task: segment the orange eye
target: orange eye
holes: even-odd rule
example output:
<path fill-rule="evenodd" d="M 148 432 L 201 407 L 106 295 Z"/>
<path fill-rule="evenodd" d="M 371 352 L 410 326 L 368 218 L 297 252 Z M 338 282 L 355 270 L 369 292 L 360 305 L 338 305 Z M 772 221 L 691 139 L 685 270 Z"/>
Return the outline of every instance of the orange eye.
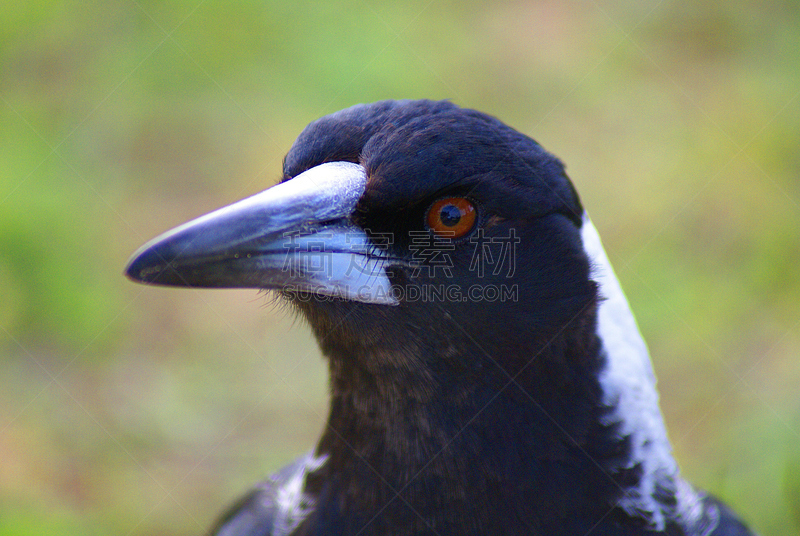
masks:
<path fill-rule="evenodd" d="M 466 198 L 456 197 L 448 197 L 434 202 L 427 212 L 426 221 L 430 230 L 437 235 L 452 238 L 459 238 L 464 236 L 474 228 L 477 214 L 475 205 Z"/>

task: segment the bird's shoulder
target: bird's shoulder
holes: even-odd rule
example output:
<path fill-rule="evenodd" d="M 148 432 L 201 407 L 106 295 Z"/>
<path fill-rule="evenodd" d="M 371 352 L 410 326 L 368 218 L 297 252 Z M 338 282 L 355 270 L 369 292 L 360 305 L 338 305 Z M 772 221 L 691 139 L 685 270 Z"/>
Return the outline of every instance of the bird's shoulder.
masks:
<path fill-rule="evenodd" d="M 303 493 L 305 478 L 308 473 L 320 467 L 324 460 L 315 456 L 310 452 L 281 469 L 267 479 L 259 483 L 250 491 L 233 504 L 226 513 L 222 515 L 209 533 L 210 536 L 287 536 L 302 521 L 311 506 Z"/>
<path fill-rule="evenodd" d="M 718 521 L 714 530 L 708 534 L 711 536 L 758 536 L 748 528 L 741 520 L 733 510 L 732 510 L 724 503 L 712 496 L 706 495 L 703 500 L 705 510 L 716 511 L 718 516 Z"/>

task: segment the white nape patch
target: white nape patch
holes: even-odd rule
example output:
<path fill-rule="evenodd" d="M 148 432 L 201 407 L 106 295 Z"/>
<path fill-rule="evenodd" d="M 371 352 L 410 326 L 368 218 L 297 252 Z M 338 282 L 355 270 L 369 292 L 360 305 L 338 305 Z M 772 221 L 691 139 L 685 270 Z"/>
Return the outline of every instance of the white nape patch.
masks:
<path fill-rule="evenodd" d="M 275 499 L 277 506 L 277 511 L 273 535 L 288 535 L 302 522 L 314 506 L 313 500 L 304 494 L 305 481 L 307 474 L 318 469 L 325 463 L 327 456 L 315 457 L 311 452 L 303 458 L 292 464 L 292 471 L 285 482 L 277 491 Z"/>
<path fill-rule="evenodd" d="M 704 505 L 703 501 L 704 495 L 698 492 L 688 483 L 680 479 L 677 482 L 676 495 L 678 507 L 676 514 L 676 518 L 684 529 L 685 533 L 698 536 L 710 536 L 720 523 L 720 513 L 718 508 L 715 504 Z"/>
<path fill-rule="evenodd" d="M 600 300 L 598 315 L 598 333 L 608 359 L 599 379 L 604 395 L 603 402 L 613 409 L 604 420 L 603 424 L 619 423 L 621 435 L 630 437 L 631 458 L 622 468 L 631 468 L 640 463 L 643 476 L 636 486 L 626 490 L 618 505 L 631 515 L 644 516 L 655 530 L 664 530 L 668 519 L 675 515 L 674 510 L 659 502 L 655 495 L 659 482 L 664 482 L 667 488 L 674 488 L 679 478 L 677 465 L 673 457 L 659 405 L 655 378 L 647 349 L 626 299 L 605 253 L 596 229 L 584 212 L 581 234 L 585 250 L 591 260 L 594 279 L 599 285 Z M 679 502 L 694 500 L 683 489 L 678 498 Z M 685 509 L 679 503 L 678 511 Z"/>

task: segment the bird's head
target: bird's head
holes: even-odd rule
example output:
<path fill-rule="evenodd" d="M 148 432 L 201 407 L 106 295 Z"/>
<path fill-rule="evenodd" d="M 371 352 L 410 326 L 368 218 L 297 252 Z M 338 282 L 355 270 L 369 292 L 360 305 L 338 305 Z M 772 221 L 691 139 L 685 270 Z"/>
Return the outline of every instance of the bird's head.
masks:
<path fill-rule="evenodd" d="M 357 346 L 403 340 L 404 348 L 440 346 L 452 354 L 460 345 L 453 342 L 474 336 L 478 325 L 498 339 L 478 342 L 487 347 L 509 340 L 509 332 L 522 330 L 540 343 L 595 302 L 596 288 L 589 275 L 589 262 L 581 244 L 582 206 L 560 162 L 531 139 L 487 115 L 443 101 L 387 101 L 358 106 L 318 119 L 302 132 L 286 156 L 281 183 L 251 197 L 184 224 L 143 246 L 128 264 L 127 275 L 137 281 L 162 285 L 200 287 L 247 287 L 277 290 L 305 313 L 320 338 Z"/>

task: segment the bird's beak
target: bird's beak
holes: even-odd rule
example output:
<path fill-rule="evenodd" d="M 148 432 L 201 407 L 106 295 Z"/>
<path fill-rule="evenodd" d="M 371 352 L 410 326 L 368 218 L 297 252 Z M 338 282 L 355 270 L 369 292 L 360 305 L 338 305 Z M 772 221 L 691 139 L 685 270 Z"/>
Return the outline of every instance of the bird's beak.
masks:
<path fill-rule="evenodd" d="M 366 187 L 367 179 L 365 169 L 356 163 L 332 162 L 319 165 L 289 180 L 250 197 L 179 226 L 147 243 L 133 255 L 125 272 L 133 280 L 145 283 L 174 286 L 217 288 L 249 288 L 272 289 L 334 297 L 370 303 L 397 304 L 384 269 L 389 260 L 384 251 L 375 247 L 363 229 L 352 223 L 350 217 Z"/>

